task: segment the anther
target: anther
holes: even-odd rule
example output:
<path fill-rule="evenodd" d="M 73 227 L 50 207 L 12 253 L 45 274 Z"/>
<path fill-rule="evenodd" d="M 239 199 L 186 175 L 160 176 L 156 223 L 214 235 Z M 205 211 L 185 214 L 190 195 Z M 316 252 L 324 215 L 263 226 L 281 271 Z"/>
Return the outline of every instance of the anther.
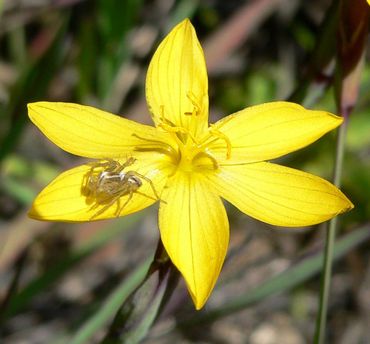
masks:
<path fill-rule="evenodd" d="M 193 111 L 191 112 L 185 112 L 184 114 L 188 116 L 192 116 L 193 115 L 197 116 L 199 113 L 201 109 L 197 98 L 192 91 L 188 91 L 190 92 L 187 92 L 186 96 L 189 100 L 193 106 Z"/>

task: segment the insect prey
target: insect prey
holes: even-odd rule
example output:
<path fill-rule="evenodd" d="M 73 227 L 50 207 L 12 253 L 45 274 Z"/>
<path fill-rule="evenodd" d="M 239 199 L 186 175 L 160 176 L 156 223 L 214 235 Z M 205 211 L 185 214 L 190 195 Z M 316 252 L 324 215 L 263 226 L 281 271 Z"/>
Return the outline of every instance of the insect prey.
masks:
<path fill-rule="evenodd" d="M 133 164 L 137 160 L 131 156 L 123 164 L 113 159 L 108 159 L 97 162 L 91 164 L 91 168 L 85 176 L 83 183 L 83 189 L 86 196 L 93 204 L 91 208 L 93 210 L 103 205 L 91 218 L 92 219 L 100 215 L 116 203 L 116 209 L 115 214 L 117 217 L 132 198 L 134 193 L 138 193 L 148 198 L 156 200 L 160 200 L 159 196 L 152 181 L 147 177 L 135 171 L 131 170 L 125 171 L 125 169 Z M 138 189 L 143 185 L 143 180 L 149 183 L 155 197 L 139 192 Z M 121 203 L 121 197 L 129 195 L 122 205 Z"/>

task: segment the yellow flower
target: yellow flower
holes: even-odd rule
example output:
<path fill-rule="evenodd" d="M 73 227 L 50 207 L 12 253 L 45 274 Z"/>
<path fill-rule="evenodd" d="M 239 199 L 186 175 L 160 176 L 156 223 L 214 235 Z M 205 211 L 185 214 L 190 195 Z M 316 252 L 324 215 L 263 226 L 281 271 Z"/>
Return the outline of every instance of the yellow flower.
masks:
<path fill-rule="evenodd" d="M 306 226 L 320 223 L 352 208 L 352 204 L 341 191 L 327 181 L 313 175 L 265 161 L 282 156 L 310 144 L 342 123 L 341 118 L 326 112 L 307 110 L 296 104 L 285 102 L 274 102 L 248 108 L 224 118 L 213 125 L 208 126 L 208 84 L 206 67 L 202 49 L 190 21 L 186 19 L 176 26 L 162 42 L 155 53 L 149 67 L 146 82 L 146 99 L 156 127 L 140 124 L 91 107 L 74 104 L 41 102 L 29 104 L 29 117 L 54 144 L 73 154 L 94 159 L 111 159 L 123 163 L 130 157 L 137 160 L 124 170 L 139 173 L 142 184 L 123 207 L 129 197 L 128 193 L 107 207 L 105 202 L 90 197 L 83 191 L 87 176 L 91 176 L 92 166 L 87 164 L 66 171 L 49 184 L 36 198 L 28 215 L 39 220 L 76 222 L 110 218 L 130 214 L 153 204 L 159 194 L 159 226 L 161 239 L 169 256 L 184 278 L 196 308 L 200 309 L 208 298 L 215 284 L 225 258 L 229 239 L 228 219 L 221 198 L 225 199 L 250 216 L 270 224 L 280 226 Z"/>

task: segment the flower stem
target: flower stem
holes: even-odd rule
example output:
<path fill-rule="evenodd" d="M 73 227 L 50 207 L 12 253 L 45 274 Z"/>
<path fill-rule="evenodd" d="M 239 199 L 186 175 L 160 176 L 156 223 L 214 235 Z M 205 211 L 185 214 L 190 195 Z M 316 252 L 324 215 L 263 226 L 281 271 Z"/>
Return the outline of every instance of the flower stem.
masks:
<path fill-rule="evenodd" d="M 314 344 L 323 344 L 325 341 L 325 333 L 327 318 L 328 303 L 331 280 L 332 266 L 333 253 L 337 224 L 337 217 L 334 217 L 328 224 L 326 227 L 326 239 L 324 257 L 324 270 L 322 276 L 320 295 L 319 312 L 316 324 L 316 330 Z M 333 181 L 334 185 L 340 188 L 343 163 L 343 159 L 347 126 L 347 116 L 345 116 L 343 124 L 339 127 L 336 147 L 336 151 Z"/>

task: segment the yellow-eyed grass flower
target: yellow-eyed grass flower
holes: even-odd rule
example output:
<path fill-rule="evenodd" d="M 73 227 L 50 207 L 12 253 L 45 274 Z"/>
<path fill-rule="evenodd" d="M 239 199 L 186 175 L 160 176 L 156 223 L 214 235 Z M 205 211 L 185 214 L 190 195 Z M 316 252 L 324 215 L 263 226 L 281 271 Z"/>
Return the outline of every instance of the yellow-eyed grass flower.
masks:
<path fill-rule="evenodd" d="M 29 117 L 51 141 L 68 152 L 84 157 L 124 164 L 128 157 L 133 157 L 127 169 L 145 177 L 137 185 L 137 192 L 123 194 L 110 205 L 90 198 L 84 190 L 84 181 L 91 172 L 92 165 L 86 164 L 63 172 L 36 197 L 29 215 L 38 220 L 75 222 L 103 219 L 127 215 L 149 206 L 158 200 L 153 191 L 159 195 L 159 227 L 162 242 L 169 256 L 184 278 L 196 308 L 200 309 L 206 302 L 216 282 L 226 255 L 229 238 L 229 225 L 222 198 L 230 202 L 243 212 L 257 219 L 273 225 L 291 227 L 313 225 L 327 220 L 352 208 L 352 204 L 343 193 L 330 183 L 316 176 L 294 169 L 267 162 L 308 145 L 342 123 L 341 118 L 327 112 L 307 110 L 299 105 L 287 102 L 273 102 L 247 108 L 224 118 L 212 125 L 208 125 L 208 80 L 203 52 L 191 22 L 186 19 L 176 26 L 160 44 L 151 61 L 146 80 L 146 98 L 155 126 L 147 126 L 91 107 L 74 104 L 41 102 L 29 104 Z"/>

